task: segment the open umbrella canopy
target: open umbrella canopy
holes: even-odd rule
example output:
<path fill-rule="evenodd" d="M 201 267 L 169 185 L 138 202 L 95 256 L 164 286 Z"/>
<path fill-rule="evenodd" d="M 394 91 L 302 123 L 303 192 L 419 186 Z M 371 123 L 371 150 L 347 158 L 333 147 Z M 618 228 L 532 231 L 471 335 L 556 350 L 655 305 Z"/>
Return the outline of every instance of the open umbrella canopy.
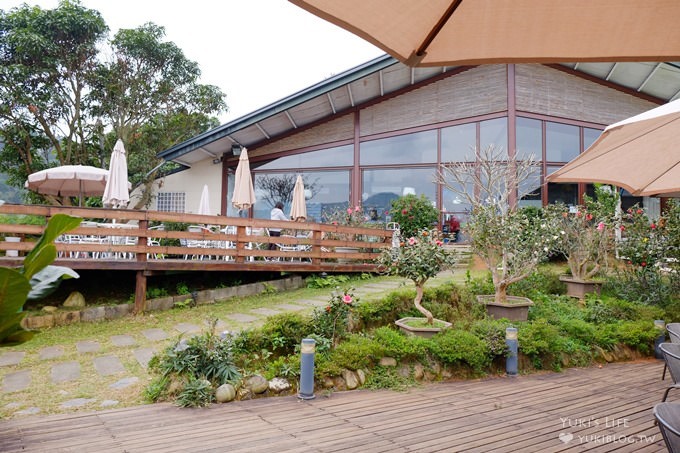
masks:
<path fill-rule="evenodd" d="M 680 196 L 680 147 L 677 140 L 680 135 L 680 99 L 614 124 L 608 126 L 597 140 L 582 154 L 547 178 L 547 182 L 600 182 L 623 187 L 635 196 L 650 196 L 655 195 Z"/>
<path fill-rule="evenodd" d="M 242 148 L 237 167 L 235 176 L 234 193 L 232 197 L 232 205 L 236 208 L 242 210 L 249 209 L 256 201 L 250 170 L 250 167 L 246 148 Z"/>
<path fill-rule="evenodd" d="M 680 29 L 677 25 L 677 19 L 680 15 L 680 3 L 676 0 L 572 0 L 568 1 L 520 0 L 289 0 L 294 4 L 365 39 L 410 66 L 453 66 L 457 65 L 519 62 L 550 63 L 596 61 L 677 61 L 680 56 Z"/>
<path fill-rule="evenodd" d="M 25 188 L 41 194 L 59 196 L 77 196 L 81 198 L 84 196 L 99 196 L 103 194 L 109 173 L 108 170 L 90 166 L 76 165 L 65 165 L 46 169 L 30 174 L 25 184 Z"/>
<path fill-rule="evenodd" d="M 102 198 L 103 205 L 107 207 L 122 208 L 128 205 L 129 199 L 129 191 L 128 172 L 126 154 L 122 139 L 118 139 L 115 145 L 111 156 L 109 168 L 109 177 L 104 190 Z"/>
<path fill-rule="evenodd" d="M 209 191 L 208 186 L 206 183 L 203 187 L 199 205 L 198 212 L 196 213 L 203 215 L 211 215 L 211 212 L 209 200 Z"/>
<path fill-rule="evenodd" d="M 293 192 L 290 216 L 294 221 L 302 221 L 306 220 L 307 216 L 307 212 L 305 198 L 305 194 L 304 183 L 301 175 L 298 175 L 296 181 Z"/>

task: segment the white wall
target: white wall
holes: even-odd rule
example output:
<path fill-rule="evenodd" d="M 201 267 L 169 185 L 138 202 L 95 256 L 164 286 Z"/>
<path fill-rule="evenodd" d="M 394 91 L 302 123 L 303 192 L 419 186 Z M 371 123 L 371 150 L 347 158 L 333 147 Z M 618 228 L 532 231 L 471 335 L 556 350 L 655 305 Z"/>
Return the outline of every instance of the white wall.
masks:
<path fill-rule="evenodd" d="M 186 200 L 185 213 L 197 213 L 204 184 L 208 185 L 210 200 L 210 207 L 213 214 L 218 215 L 221 209 L 221 172 L 222 164 L 213 164 L 211 157 L 200 162 L 193 164 L 191 168 L 165 177 L 160 180 L 160 187 L 159 192 L 184 192 L 186 195 Z M 156 209 L 156 203 L 154 202 L 151 209 Z"/>

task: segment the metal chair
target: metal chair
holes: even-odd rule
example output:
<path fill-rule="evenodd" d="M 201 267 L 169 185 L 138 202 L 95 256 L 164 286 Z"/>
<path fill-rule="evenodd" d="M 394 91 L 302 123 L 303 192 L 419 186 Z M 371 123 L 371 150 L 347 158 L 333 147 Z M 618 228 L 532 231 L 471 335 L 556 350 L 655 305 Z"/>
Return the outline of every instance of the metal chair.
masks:
<path fill-rule="evenodd" d="M 680 404 L 672 403 L 660 403 L 654 406 L 653 411 L 655 417 L 667 448 L 670 453 L 680 453 Z"/>
<path fill-rule="evenodd" d="M 670 373 L 671 379 L 673 380 L 673 384 L 666 389 L 662 402 L 666 400 L 671 389 L 680 389 L 680 343 L 663 343 L 659 345 L 659 347 L 663 354 L 666 365 Z"/>
<path fill-rule="evenodd" d="M 666 329 L 669 334 L 669 336 L 671 343 L 680 343 L 680 323 L 670 323 L 666 325 Z M 664 367 L 662 375 L 662 380 L 665 380 L 667 365 L 668 364 L 664 363 Z"/>

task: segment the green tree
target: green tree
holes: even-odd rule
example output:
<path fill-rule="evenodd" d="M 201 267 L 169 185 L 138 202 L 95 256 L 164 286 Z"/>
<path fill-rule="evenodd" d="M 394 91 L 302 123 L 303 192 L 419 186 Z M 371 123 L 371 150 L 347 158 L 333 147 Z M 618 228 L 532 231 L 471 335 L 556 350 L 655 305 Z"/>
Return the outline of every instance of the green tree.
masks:
<path fill-rule="evenodd" d="M 439 213 L 430 200 L 424 195 L 417 196 L 412 194 L 409 194 L 392 200 L 390 212 L 393 221 L 399 223 L 401 236 L 405 238 L 417 235 L 422 229 L 429 229 L 439 220 Z"/>

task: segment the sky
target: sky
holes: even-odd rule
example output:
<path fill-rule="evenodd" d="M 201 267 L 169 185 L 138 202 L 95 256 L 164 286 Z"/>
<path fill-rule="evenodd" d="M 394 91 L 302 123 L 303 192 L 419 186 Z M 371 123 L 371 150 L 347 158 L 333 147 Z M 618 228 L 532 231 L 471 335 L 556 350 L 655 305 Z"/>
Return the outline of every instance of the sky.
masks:
<path fill-rule="evenodd" d="M 166 28 L 166 41 L 172 41 L 184 51 L 186 57 L 198 63 L 202 72 L 201 83 L 219 86 L 226 95 L 229 112 L 220 116 L 222 123 L 238 118 L 323 80 L 383 54 L 381 50 L 354 35 L 307 12 L 285 0 L 80 0 L 83 6 L 100 11 L 112 34 L 120 28 L 134 28 L 151 21 Z M 50 10 L 58 5 L 58 0 L 0 0 L 0 9 L 8 10 L 26 3 Z"/>

